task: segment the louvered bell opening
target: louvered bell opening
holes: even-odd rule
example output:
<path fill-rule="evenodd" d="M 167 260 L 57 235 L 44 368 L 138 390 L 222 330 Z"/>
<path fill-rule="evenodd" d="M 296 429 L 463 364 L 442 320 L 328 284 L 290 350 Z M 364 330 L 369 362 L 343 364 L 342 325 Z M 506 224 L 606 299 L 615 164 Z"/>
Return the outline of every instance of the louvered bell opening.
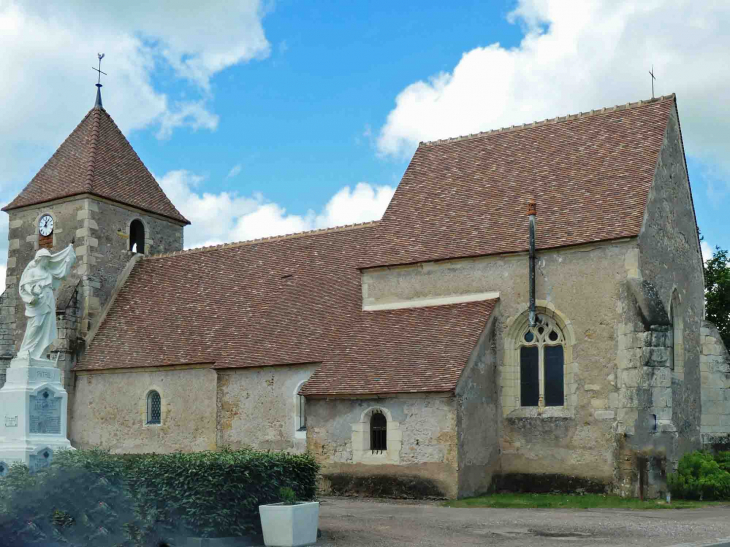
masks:
<path fill-rule="evenodd" d="M 385 417 L 382 413 L 376 413 L 372 415 L 370 424 L 371 430 L 370 442 L 372 451 L 383 451 L 387 450 L 387 421 Z"/>

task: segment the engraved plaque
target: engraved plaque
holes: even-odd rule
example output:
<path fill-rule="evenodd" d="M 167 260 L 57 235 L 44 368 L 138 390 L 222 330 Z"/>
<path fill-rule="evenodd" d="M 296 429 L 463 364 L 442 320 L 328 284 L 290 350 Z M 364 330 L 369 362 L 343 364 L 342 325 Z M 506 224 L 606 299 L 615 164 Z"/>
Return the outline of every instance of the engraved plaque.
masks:
<path fill-rule="evenodd" d="M 29 468 L 31 472 L 37 471 L 51 465 L 53 451 L 48 448 L 35 455 L 30 455 L 29 460 Z"/>
<path fill-rule="evenodd" d="M 15 416 L 5 416 L 5 427 L 17 427 L 18 425 L 18 417 L 17 415 Z"/>
<path fill-rule="evenodd" d="M 61 430 L 61 398 L 55 397 L 53 392 L 49 389 L 45 389 L 34 396 L 30 396 L 30 414 L 29 418 L 30 422 L 30 433 L 47 434 L 60 434 Z"/>

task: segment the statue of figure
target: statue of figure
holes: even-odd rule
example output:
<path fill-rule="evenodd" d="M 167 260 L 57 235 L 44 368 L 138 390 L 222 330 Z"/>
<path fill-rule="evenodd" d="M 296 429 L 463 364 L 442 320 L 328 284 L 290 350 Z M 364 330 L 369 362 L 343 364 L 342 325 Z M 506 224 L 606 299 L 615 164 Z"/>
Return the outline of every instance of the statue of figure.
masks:
<path fill-rule="evenodd" d="M 56 304 L 54 291 L 68 274 L 76 260 L 76 255 L 71 244 L 65 249 L 53 255 L 46 249 L 39 249 L 34 258 L 26 267 L 21 277 L 19 285 L 19 291 L 21 298 L 25 304 L 25 314 L 28 319 L 25 334 L 19 352 L 19 356 L 27 352 L 28 356 L 36 359 L 45 358 L 45 352 L 57 337 L 56 322 Z"/>

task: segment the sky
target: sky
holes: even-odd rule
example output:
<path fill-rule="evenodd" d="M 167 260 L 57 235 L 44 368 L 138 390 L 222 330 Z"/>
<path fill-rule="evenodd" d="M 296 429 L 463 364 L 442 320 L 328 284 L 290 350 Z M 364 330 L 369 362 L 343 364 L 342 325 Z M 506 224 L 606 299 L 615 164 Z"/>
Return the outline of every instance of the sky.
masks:
<path fill-rule="evenodd" d="M 11 201 L 95 103 L 97 52 L 103 52 L 103 103 L 173 202 L 193 224 L 185 229 L 186 248 L 380 219 L 419 141 L 450 137 L 651 98 L 651 67 L 657 95 L 676 93 L 696 212 L 706 255 L 717 245 L 730 249 L 730 232 L 724 211 L 730 208 L 730 70 L 723 61 L 730 50 L 730 2 L 685 0 L 587 0 L 580 2 L 544 0 L 350 2 L 310 0 L 118 1 L 67 0 L 62 2 L 0 0 L 0 204 Z M 0 257 L 7 257 L 7 214 L 0 217 Z"/>

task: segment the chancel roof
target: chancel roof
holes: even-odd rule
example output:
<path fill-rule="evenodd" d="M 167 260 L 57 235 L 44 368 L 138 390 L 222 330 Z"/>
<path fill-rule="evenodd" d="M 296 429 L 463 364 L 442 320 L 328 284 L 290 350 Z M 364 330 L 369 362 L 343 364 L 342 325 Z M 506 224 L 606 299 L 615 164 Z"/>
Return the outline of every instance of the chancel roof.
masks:
<path fill-rule="evenodd" d="M 526 214 L 528 199 L 535 199 L 537 204 L 537 247 L 542 249 L 636 236 L 640 233 L 645 208 L 670 112 L 675 106 L 675 96 L 670 96 L 468 136 L 420 144 L 381 222 L 384 236 L 380 250 L 370 257 L 369 266 L 408 263 L 459 257 L 487 255 L 528 250 L 528 221 Z"/>
<path fill-rule="evenodd" d="M 674 95 L 654 100 L 472 136 L 420 145 L 383 219 L 379 222 L 144 258 L 135 267 L 75 369 L 85 370 L 206 363 L 218 368 L 314 363 L 321 364 L 302 391 L 309 396 L 407 392 L 452 391 L 495 307 L 495 300 L 399 310 L 363 311 L 360 268 L 521 251 L 528 249 L 527 200 L 536 199 L 538 211 L 537 248 L 548 248 L 638 236 L 669 116 L 675 106 Z"/>
<path fill-rule="evenodd" d="M 189 224 L 188 220 L 178 211 L 162 190 L 155 179 L 142 162 L 108 113 L 101 107 L 93 107 L 47 162 L 15 199 L 3 208 L 5 211 L 81 194 L 92 194 Z"/>

